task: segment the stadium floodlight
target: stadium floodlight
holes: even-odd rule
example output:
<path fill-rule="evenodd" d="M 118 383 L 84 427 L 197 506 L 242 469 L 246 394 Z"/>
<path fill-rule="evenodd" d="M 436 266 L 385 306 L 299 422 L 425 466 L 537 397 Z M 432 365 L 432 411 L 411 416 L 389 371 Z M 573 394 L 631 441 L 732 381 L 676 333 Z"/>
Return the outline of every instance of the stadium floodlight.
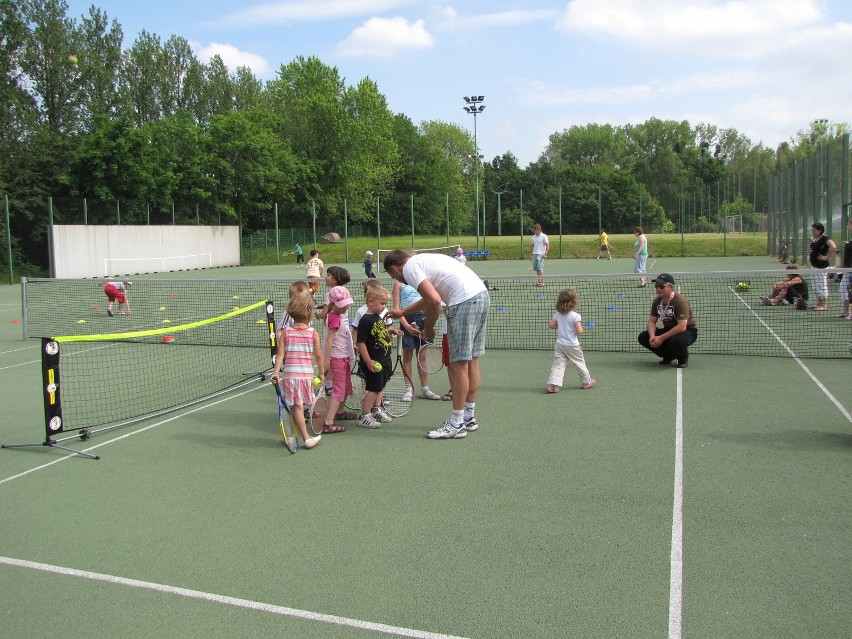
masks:
<path fill-rule="evenodd" d="M 463 107 L 465 112 L 474 116 L 474 132 L 475 158 L 475 194 L 476 208 L 477 234 L 476 249 L 479 250 L 479 236 L 480 230 L 479 226 L 480 218 L 479 189 L 479 173 L 480 157 L 478 146 L 476 116 L 484 111 L 485 107 L 482 103 L 484 96 L 480 95 L 475 95 L 471 97 L 467 96 L 463 98 L 467 106 Z"/>

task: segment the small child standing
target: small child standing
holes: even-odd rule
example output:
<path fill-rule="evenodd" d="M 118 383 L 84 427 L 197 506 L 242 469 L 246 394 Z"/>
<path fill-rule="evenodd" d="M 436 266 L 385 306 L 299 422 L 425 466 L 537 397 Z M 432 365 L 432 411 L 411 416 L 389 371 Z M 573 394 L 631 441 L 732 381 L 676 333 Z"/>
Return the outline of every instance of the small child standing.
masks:
<path fill-rule="evenodd" d="M 347 319 L 348 309 L 353 301 L 349 291 L 343 286 L 334 286 L 329 293 L 329 311 L 326 317 L 326 355 L 327 377 L 332 377 L 332 385 L 328 402 L 328 409 L 323 426 L 323 433 L 336 433 L 345 431 L 346 427 L 334 422 L 335 419 L 343 420 L 359 418 L 356 414 L 345 411 L 338 413 L 347 396 L 352 393 L 351 370 L 355 355 Z"/>
<path fill-rule="evenodd" d="M 376 276 L 373 270 L 373 252 L 368 250 L 365 254 L 365 258 L 363 263 L 365 274 L 367 278 L 375 278 Z"/>
<path fill-rule="evenodd" d="M 313 402 L 313 384 L 314 370 L 312 362 L 312 354 L 319 371 L 319 378 L 323 379 L 322 362 L 322 353 L 319 334 L 309 325 L 314 309 L 312 297 L 297 294 L 289 303 L 287 311 L 294 324 L 283 329 L 283 338 L 278 341 L 278 346 L 271 380 L 273 384 L 280 384 L 281 390 L 296 425 L 303 439 L 305 448 L 310 449 L 320 442 L 321 435 L 309 437 L 306 424 L 304 406 Z M 283 376 L 279 376 L 283 367 Z"/>
<path fill-rule="evenodd" d="M 310 258 L 306 264 L 306 278 L 308 281 L 312 294 L 315 294 L 319 289 L 319 281 L 324 270 L 324 264 L 319 256 L 319 251 L 313 248 L 310 252 Z"/>
<path fill-rule="evenodd" d="M 577 369 L 580 379 L 582 389 L 591 389 L 597 385 L 597 381 L 592 379 L 586 366 L 583 353 L 579 343 L 579 336 L 583 331 L 581 315 L 576 311 L 579 303 L 579 294 L 572 289 L 563 289 L 559 294 L 556 305 L 556 311 L 548 324 L 549 328 L 558 330 L 555 347 L 554 358 L 546 388 L 546 393 L 555 393 L 561 390 L 565 370 L 567 362 L 571 361 Z"/>
<path fill-rule="evenodd" d="M 362 413 L 359 425 L 365 428 L 379 428 L 381 424 L 391 422 L 392 418 L 382 407 L 383 391 L 392 372 L 393 363 L 390 356 L 392 345 L 391 333 L 396 331 L 388 327 L 382 314 L 386 309 L 390 296 L 389 292 L 382 286 L 370 286 L 365 290 L 367 313 L 360 318 L 357 327 L 357 347 L 360 357 L 359 370 L 365 381 L 365 394 L 362 406 Z"/>

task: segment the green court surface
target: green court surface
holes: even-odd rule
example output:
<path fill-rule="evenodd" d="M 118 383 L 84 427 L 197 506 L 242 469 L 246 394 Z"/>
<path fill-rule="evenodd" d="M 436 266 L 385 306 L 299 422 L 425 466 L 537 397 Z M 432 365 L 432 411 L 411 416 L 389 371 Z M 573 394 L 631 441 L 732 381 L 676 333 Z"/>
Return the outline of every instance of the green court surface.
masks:
<path fill-rule="evenodd" d="M 0 545 L 1 635 L 12 637 L 372 637 L 662 637 L 847 638 L 851 627 L 849 562 L 852 377 L 848 361 L 694 354 L 687 370 L 659 367 L 651 354 L 587 352 L 587 365 L 600 386 L 583 392 L 570 368 L 560 394 L 544 394 L 551 352 L 490 350 L 482 360 L 484 384 L 476 408 L 481 428 L 463 440 L 428 441 L 423 434 L 448 416 L 448 403 L 417 400 L 408 415 L 373 432 L 351 425 L 346 433 L 324 436 L 318 448 L 289 456 L 280 441 L 273 388 L 261 381 L 201 405 L 70 444 L 102 456 L 95 462 L 41 446 L 0 451 Z M 44 440 L 38 341 L 21 339 L 19 286 L 0 288 L 0 441 L 6 444 Z M 768 257 L 702 261 L 660 260 L 652 271 L 774 269 Z M 297 277 L 295 265 L 174 274 L 191 278 Z M 547 274 L 627 270 L 628 260 L 604 262 L 548 262 Z M 484 275 L 529 274 L 529 263 L 472 263 Z M 445 372 L 430 385 L 446 391 Z"/>

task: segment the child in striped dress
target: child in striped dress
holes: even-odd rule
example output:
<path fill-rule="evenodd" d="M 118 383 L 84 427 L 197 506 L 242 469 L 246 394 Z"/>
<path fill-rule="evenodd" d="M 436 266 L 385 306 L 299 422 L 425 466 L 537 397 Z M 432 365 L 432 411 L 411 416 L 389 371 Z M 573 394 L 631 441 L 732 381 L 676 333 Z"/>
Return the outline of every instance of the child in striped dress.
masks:
<path fill-rule="evenodd" d="M 287 311 L 293 321 L 293 325 L 283 328 L 283 338 L 279 339 L 272 379 L 273 384 L 280 384 L 283 395 L 292 414 L 293 420 L 302 436 L 305 448 L 311 449 L 321 440 L 320 434 L 309 438 L 305 421 L 304 406 L 313 402 L 314 361 L 319 371 L 318 376 L 323 380 L 322 361 L 322 351 L 318 332 L 309 325 L 314 309 L 313 299 L 309 296 L 297 295 L 290 301 Z"/>

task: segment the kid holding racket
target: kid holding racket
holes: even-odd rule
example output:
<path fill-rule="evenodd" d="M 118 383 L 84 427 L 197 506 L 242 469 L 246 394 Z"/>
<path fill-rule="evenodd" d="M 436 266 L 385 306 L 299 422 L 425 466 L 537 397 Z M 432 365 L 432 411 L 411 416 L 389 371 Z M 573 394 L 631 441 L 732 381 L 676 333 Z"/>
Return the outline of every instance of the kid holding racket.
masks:
<path fill-rule="evenodd" d="M 381 424 L 391 422 L 392 418 L 382 407 L 383 391 L 392 372 L 393 364 L 391 357 L 392 340 L 391 335 L 399 332 L 387 325 L 385 318 L 382 314 L 391 296 L 383 286 L 369 286 L 365 291 L 367 312 L 360 318 L 357 328 L 357 347 L 360 357 L 360 372 L 365 381 L 365 394 L 362 406 L 362 413 L 359 425 L 365 428 L 378 429 Z"/>
<path fill-rule="evenodd" d="M 579 336 L 583 331 L 581 315 L 576 311 L 579 301 L 579 294 L 572 289 L 563 289 L 559 294 L 556 305 L 556 311 L 548 324 L 549 328 L 558 330 L 555 347 L 554 358 L 546 388 L 546 393 L 555 393 L 561 391 L 566 365 L 569 360 L 576 368 L 580 378 L 582 390 L 594 388 L 597 384 L 596 380 L 592 379 L 586 366 L 583 353 L 579 343 Z"/>
<path fill-rule="evenodd" d="M 290 409 L 293 420 L 302 436 L 305 448 L 311 449 L 320 442 L 321 434 L 309 438 L 303 406 L 313 403 L 313 384 L 314 370 L 312 356 L 319 370 L 319 377 L 323 381 L 322 354 L 319 334 L 309 324 L 313 315 L 314 305 L 312 298 L 304 295 L 297 295 L 290 301 L 287 311 L 294 324 L 284 327 L 280 333 L 283 337 L 279 341 L 271 380 L 273 384 L 279 384 L 283 395 Z"/>

